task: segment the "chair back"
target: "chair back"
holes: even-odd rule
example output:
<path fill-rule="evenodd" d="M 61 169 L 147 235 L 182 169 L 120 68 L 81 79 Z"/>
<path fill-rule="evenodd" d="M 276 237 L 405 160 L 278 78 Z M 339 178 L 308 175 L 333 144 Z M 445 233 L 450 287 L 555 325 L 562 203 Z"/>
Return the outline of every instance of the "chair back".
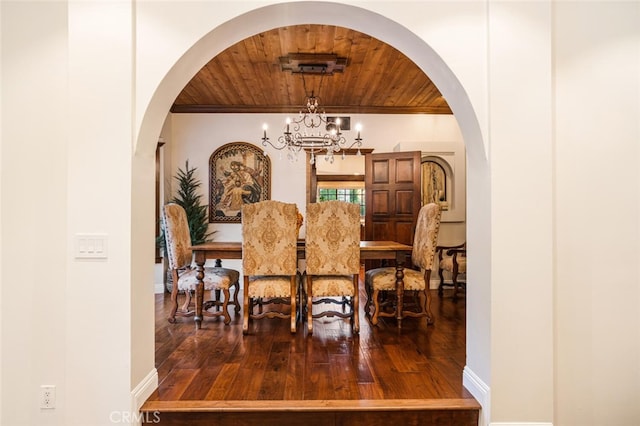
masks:
<path fill-rule="evenodd" d="M 305 242 L 306 272 L 310 275 L 345 275 L 358 274 L 360 270 L 360 205 L 343 201 L 323 201 L 325 202 L 307 204 L 306 217 L 306 233 Z"/>
<path fill-rule="evenodd" d="M 162 216 L 164 227 L 167 255 L 170 269 L 180 269 L 190 265 L 192 261 L 191 239 L 186 212 L 183 207 L 175 203 L 169 203 L 163 207 L 163 214 Z"/>
<path fill-rule="evenodd" d="M 297 232 L 298 212 L 296 204 L 270 200 L 242 205 L 242 235 L 243 267 L 245 275 L 295 275 L 297 271 Z"/>
<path fill-rule="evenodd" d="M 419 211 L 414 238 L 412 256 L 412 260 L 413 264 L 423 269 L 428 270 L 432 268 L 433 262 L 435 255 L 441 216 L 441 209 L 439 205 L 434 203 L 430 203 L 423 206 Z"/>

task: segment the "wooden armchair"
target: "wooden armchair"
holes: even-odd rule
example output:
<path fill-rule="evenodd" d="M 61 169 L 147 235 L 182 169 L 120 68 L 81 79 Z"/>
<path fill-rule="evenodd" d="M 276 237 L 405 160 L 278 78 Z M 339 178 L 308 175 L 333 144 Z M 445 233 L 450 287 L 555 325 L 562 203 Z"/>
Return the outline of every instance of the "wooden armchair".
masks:
<path fill-rule="evenodd" d="M 438 295 L 442 298 L 445 285 L 454 288 L 453 298 L 457 300 L 459 287 L 466 287 L 466 242 L 461 244 L 452 246 L 439 246 L 435 248 L 438 254 L 438 274 L 440 278 L 440 283 L 438 289 Z M 459 276 L 465 274 L 465 281 L 459 281 Z M 445 271 L 450 277 L 450 281 L 445 280 Z"/>

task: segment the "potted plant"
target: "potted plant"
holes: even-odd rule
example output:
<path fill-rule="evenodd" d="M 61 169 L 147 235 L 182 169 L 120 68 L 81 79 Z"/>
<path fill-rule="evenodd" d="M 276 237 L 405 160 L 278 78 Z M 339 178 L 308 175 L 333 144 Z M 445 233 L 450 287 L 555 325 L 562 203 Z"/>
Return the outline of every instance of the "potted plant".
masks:
<path fill-rule="evenodd" d="M 201 203 L 201 196 L 198 191 L 201 185 L 201 181 L 196 176 L 197 167 L 190 168 L 187 159 L 184 170 L 179 168 L 174 178 L 178 184 L 176 194 L 170 201 L 183 207 L 185 210 L 189 227 L 192 244 L 195 245 L 212 240 L 209 238 L 216 232 L 208 232 L 208 206 Z M 161 227 L 161 233 L 157 238 L 156 244 L 164 250 L 166 243 L 163 229 Z M 171 274 L 167 274 L 166 290 L 170 292 L 172 287 Z"/>

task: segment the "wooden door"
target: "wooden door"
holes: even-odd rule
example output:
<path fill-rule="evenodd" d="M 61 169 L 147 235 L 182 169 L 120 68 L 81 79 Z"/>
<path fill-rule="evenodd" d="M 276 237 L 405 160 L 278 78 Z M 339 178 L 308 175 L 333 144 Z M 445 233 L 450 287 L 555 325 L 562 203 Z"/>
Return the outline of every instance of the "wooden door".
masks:
<path fill-rule="evenodd" d="M 401 152 L 374 154 L 365 154 L 365 191 L 366 197 L 365 240 L 390 240 L 412 245 L 416 221 L 421 204 L 421 152 L 416 150 L 411 152 Z"/>

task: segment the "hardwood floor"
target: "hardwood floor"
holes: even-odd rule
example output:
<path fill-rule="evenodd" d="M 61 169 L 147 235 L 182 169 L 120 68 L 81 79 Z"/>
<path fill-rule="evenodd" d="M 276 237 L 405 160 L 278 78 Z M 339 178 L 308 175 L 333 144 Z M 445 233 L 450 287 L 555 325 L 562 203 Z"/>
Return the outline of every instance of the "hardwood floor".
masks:
<path fill-rule="evenodd" d="M 264 319 L 250 323 L 250 335 L 242 335 L 242 313 L 231 313 L 232 323 L 226 327 L 219 318 L 205 318 L 201 330 L 196 330 L 192 318 L 179 318 L 175 325 L 166 321 L 169 298 L 167 294 L 156 295 L 156 363 L 160 386 L 143 406 L 142 413 L 158 415 L 160 424 L 261 424 L 360 424 L 368 417 L 367 424 L 378 424 L 378 418 L 384 417 L 386 425 L 394 418 L 404 424 L 477 425 L 479 405 L 462 384 L 462 370 L 465 364 L 465 298 L 459 298 L 455 303 L 448 293 L 441 299 L 433 290 L 431 303 L 436 324 L 427 327 L 425 319 L 405 318 L 402 330 L 398 330 L 395 319 L 383 318 L 375 328 L 367 320 L 361 307 L 360 334 L 353 336 L 348 320 L 333 317 L 314 321 L 314 334 L 308 337 L 305 324 L 298 323 L 298 333 L 291 335 L 288 320 Z"/>

